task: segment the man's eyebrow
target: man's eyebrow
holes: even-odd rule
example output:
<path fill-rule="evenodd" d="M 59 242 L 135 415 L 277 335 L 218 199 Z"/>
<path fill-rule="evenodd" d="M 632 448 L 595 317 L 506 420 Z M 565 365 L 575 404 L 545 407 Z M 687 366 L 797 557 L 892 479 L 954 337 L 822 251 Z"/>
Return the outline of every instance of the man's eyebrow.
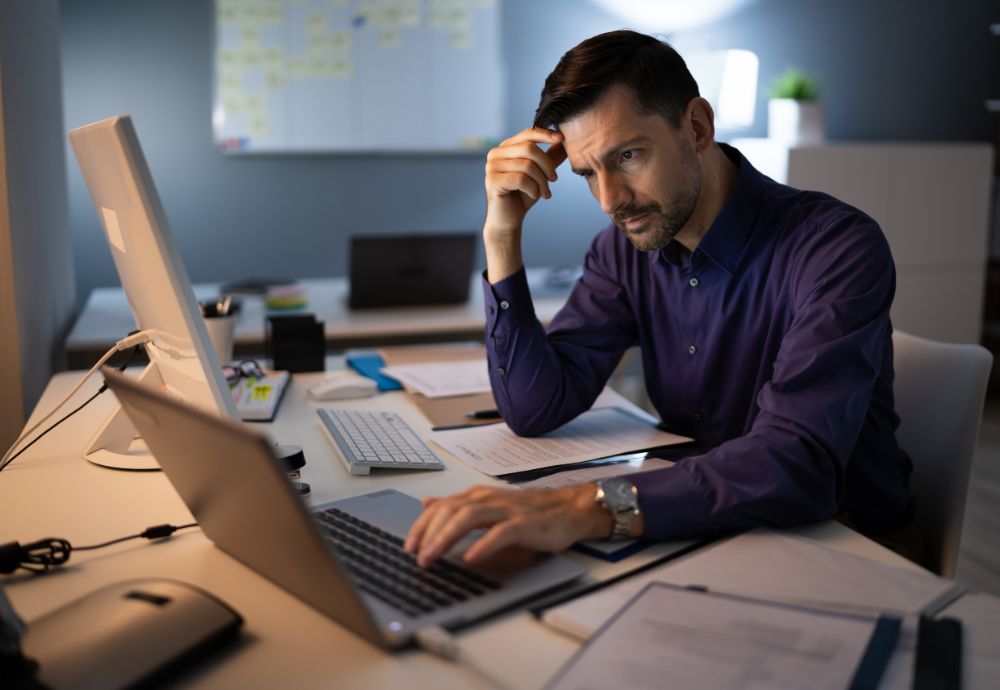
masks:
<path fill-rule="evenodd" d="M 598 159 L 604 161 L 614 156 L 620 151 L 628 149 L 637 146 L 647 144 L 651 141 L 650 137 L 646 135 L 640 135 L 633 138 L 617 143 L 609 147 L 599 154 Z M 579 168 L 571 167 L 572 172 L 583 177 L 594 172 L 589 168 Z"/>

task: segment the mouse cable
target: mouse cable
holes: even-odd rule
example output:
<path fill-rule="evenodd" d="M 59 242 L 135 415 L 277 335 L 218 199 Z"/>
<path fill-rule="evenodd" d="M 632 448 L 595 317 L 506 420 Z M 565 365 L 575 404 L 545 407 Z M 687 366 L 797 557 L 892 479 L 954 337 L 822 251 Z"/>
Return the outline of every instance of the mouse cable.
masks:
<path fill-rule="evenodd" d="M 21 442 L 50 418 L 70 400 L 96 370 L 104 364 L 116 353 L 132 347 L 132 352 L 125 364 L 117 368 L 122 372 L 131 362 L 136 355 L 140 346 L 151 339 L 156 331 L 150 330 L 131 333 L 128 337 L 119 341 L 107 352 L 100 359 L 77 384 L 70 393 L 47 414 L 30 428 L 23 431 L 0 460 L 0 472 L 15 459 L 43 436 L 87 405 L 108 388 L 104 385 L 90 398 L 77 408 L 42 432 L 29 443 L 15 452 Z"/>
<path fill-rule="evenodd" d="M 66 563 L 74 551 L 96 550 L 129 540 L 143 538 L 150 540 L 166 538 L 179 530 L 197 527 L 197 523 L 189 523 L 178 526 L 164 524 L 148 527 L 143 532 L 122 537 L 98 544 L 74 547 L 67 539 L 53 538 L 45 538 L 22 546 L 19 542 L 0 543 L 0 573 L 5 574 L 11 573 L 20 568 L 32 572 L 41 573 Z"/>
<path fill-rule="evenodd" d="M 415 639 L 419 647 L 441 658 L 465 667 L 486 683 L 490 687 L 496 690 L 506 690 L 509 686 L 483 667 L 465 650 L 454 636 L 442 627 L 437 625 L 433 625 L 416 630 Z"/>

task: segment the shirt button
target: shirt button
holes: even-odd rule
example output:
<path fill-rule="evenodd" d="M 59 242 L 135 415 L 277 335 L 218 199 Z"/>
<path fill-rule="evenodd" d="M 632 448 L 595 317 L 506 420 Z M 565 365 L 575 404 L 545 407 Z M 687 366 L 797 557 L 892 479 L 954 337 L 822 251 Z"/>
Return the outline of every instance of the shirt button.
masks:
<path fill-rule="evenodd" d="M 693 355 L 697 353 L 698 349 L 695 345 L 690 345 L 688 349 L 689 354 Z"/>
<path fill-rule="evenodd" d="M 692 287 L 696 287 L 698 286 L 700 282 L 698 278 L 696 277 L 691 277 L 689 280 L 689 285 Z"/>
<path fill-rule="evenodd" d="M 505 370 L 503 367 L 499 367 L 497 370 L 497 371 L 500 376 L 504 376 L 505 374 Z"/>
<path fill-rule="evenodd" d="M 510 305 L 510 303 L 506 300 L 502 300 L 499 304 L 499 306 L 501 310 L 505 310 L 509 309 Z"/>

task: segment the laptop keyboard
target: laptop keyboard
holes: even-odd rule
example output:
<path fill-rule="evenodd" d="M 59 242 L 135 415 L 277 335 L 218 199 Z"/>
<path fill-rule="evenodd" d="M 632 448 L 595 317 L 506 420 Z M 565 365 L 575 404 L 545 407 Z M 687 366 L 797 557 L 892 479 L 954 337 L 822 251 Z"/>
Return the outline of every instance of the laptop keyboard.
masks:
<path fill-rule="evenodd" d="M 441 608 L 453 605 L 498 589 L 498 583 L 457 565 L 441 560 L 428 569 L 417 565 L 415 556 L 403 550 L 403 540 L 339 509 L 331 508 L 313 514 L 323 533 L 332 543 L 341 559 L 348 568 L 356 585 L 361 589 L 411 617 L 421 616 Z"/>
<path fill-rule="evenodd" d="M 408 424 L 397 414 L 390 412 L 381 412 L 335 409 L 319 409 L 318 414 L 328 435 L 338 447 L 346 459 L 351 474 L 368 475 L 372 467 L 403 469 L 444 469 L 444 464 L 419 438 Z"/>

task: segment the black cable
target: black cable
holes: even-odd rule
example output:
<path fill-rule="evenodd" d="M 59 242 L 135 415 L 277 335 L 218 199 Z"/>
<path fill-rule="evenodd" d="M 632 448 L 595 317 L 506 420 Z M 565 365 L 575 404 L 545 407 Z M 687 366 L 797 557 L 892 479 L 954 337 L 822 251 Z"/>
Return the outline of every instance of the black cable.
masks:
<path fill-rule="evenodd" d="M 4 469 L 46 435 L 85 407 L 100 395 L 106 389 L 104 386 L 79 406 L 57 421 L 39 434 L 16 453 L 8 459 L 6 463 L 0 466 L 0 472 Z"/>
<path fill-rule="evenodd" d="M 98 391 L 79 406 L 51 425 L 39 434 L 4 463 L 0 465 L 0 472 L 8 466 L 16 459 L 47 434 L 81 410 L 89 404 L 100 395 L 107 390 L 107 384 L 102 384 Z M 141 346 L 135 346 L 132 350 L 126 362 L 116 368 L 122 373 L 130 365 L 138 352 Z"/>
<path fill-rule="evenodd" d="M 0 573 L 10 573 L 19 568 L 36 573 L 44 572 L 66 563 L 73 551 L 95 550 L 133 539 L 144 538 L 149 540 L 166 538 L 178 530 L 198 527 L 196 522 L 178 526 L 163 524 L 149 527 L 142 532 L 115 539 L 99 544 L 75 547 L 67 540 L 59 538 L 47 538 L 23 545 L 17 542 L 12 542 L 0 545 Z"/>
<path fill-rule="evenodd" d="M 72 547 L 73 551 L 93 550 L 102 548 L 125 541 L 139 538 L 156 539 L 167 537 L 179 530 L 197 527 L 198 523 L 187 523 L 187 524 L 176 526 L 165 524 L 150 527 L 140 533 L 131 535 L 94 545 L 76 547 Z"/>

